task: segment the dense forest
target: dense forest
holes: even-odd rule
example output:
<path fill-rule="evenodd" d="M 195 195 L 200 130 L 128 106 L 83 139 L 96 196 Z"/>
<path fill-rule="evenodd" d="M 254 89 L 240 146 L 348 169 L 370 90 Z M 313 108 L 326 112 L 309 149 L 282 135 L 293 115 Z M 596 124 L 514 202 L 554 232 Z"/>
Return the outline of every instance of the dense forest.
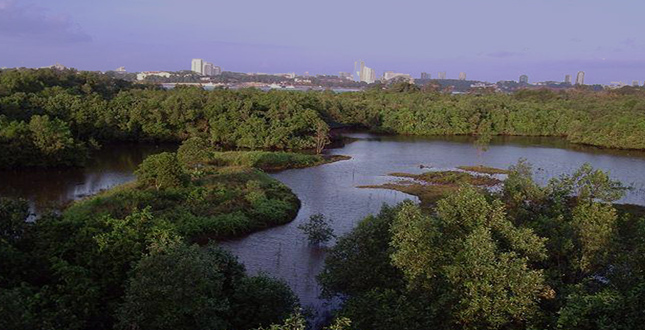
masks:
<path fill-rule="evenodd" d="M 229 253 L 217 247 L 216 242 L 292 221 L 300 206 L 300 201 L 286 186 L 262 172 L 259 168 L 284 168 L 312 166 L 329 161 L 320 156 L 288 153 L 251 152 L 221 153 L 208 148 L 198 137 L 183 142 L 176 153 L 159 153 L 146 158 L 136 172 L 137 180 L 74 203 L 61 211 L 46 213 L 35 221 L 28 221 L 29 207 L 26 201 L 0 198 L 0 329 L 93 329 L 252 329 L 281 322 L 297 310 L 298 300 L 286 284 L 263 274 L 248 276 L 243 266 Z"/>
<path fill-rule="evenodd" d="M 611 203 L 621 197 L 625 189 L 603 172 L 586 165 L 573 174 L 552 179 L 547 186 L 539 186 L 533 182 L 531 166 L 523 161 L 512 167 L 501 189 L 495 192 L 468 185 L 449 191 L 429 209 L 410 202 L 394 206 L 384 206 L 379 214 L 365 218 L 353 231 L 341 238 L 328 254 L 324 270 L 319 277 L 325 297 L 339 297 L 344 302 L 338 315 L 350 319 L 353 329 L 525 329 L 616 330 L 641 329 L 645 321 L 645 242 L 645 218 L 624 212 Z"/>
<path fill-rule="evenodd" d="M 295 150 L 320 148 L 321 142 L 323 146 L 331 124 L 357 125 L 380 132 L 414 135 L 513 135 L 562 137 L 572 142 L 611 148 L 645 149 L 645 91 L 640 88 L 625 88 L 613 91 L 593 92 L 582 88 L 556 92 L 548 90 L 525 90 L 510 94 L 475 91 L 466 95 L 453 95 L 441 92 L 433 85 L 418 87 L 404 82 L 353 93 L 262 91 L 254 89 L 205 91 L 195 86 L 166 90 L 150 85 L 137 85 L 96 73 L 44 69 L 36 70 L 0 70 L 0 167 L 51 166 L 80 166 L 101 143 L 124 141 L 182 141 L 192 137 L 204 138 L 210 145 L 229 150 L 239 149 Z"/>

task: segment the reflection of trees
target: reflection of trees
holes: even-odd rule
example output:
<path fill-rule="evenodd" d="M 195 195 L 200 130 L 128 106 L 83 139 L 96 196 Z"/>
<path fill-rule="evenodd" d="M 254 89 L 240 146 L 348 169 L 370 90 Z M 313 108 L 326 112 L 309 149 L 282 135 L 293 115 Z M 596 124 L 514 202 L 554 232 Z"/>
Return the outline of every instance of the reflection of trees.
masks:
<path fill-rule="evenodd" d="M 7 196 L 27 199 L 32 203 L 35 211 L 40 212 L 49 208 L 59 208 L 71 200 L 78 199 L 126 182 L 132 180 L 134 171 L 144 158 L 151 154 L 176 149 L 176 145 L 172 144 L 155 145 L 151 144 L 135 144 L 130 143 L 126 144 L 104 146 L 101 150 L 97 151 L 91 163 L 85 168 L 51 169 L 39 169 L 0 171 L 0 196 Z"/>

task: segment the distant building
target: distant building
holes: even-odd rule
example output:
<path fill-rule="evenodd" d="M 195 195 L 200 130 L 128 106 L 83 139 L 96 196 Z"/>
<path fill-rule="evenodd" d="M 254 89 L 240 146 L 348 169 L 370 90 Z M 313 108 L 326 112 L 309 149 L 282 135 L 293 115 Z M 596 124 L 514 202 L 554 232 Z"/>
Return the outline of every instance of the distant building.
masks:
<path fill-rule="evenodd" d="M 220 66 L 214 66 L 213 69 L 213 75 L 215 76 L 220 75 L 222 74 L 222 70 Z M 295 74 L 294 75 L 295 77 Z"/>
<path fill-rule="evenodd" d="M 122 66 L 120 67 L 114 70 L 116 71 L 114 72 L 123 73 L 127 72 L 125 68 L 125 67 Z"/>
<path fill-rule="evenodd" d="M 460 72 L 458 78 L 460 80 L 466 80 L 466 73 L 464 72 Z"/>
<path fill-rule="evenodd" d="M 426 72 L 422 72 L 421 75 L 421 79 L 431 79 L 431 75 L 430 74 Z"/>
<path fill-rule="evenodd" d="M 352 80 L 353 78 L 351 73 L 347 72 L 339 72 L 339 77 L 343 79 Z"/>
<path fill-rule="evenodd" d="M 529 79 L 528 75 L 521 75 L 519 78 L 519 83 L 522 84 L 527 84 L 529 83 Z"/>
<path fill-rule="evenodd" d="M 51 66 L 41 67 L 41 69 L 53 69 L 63 71 L 61 70 L 65 70 L 68 68 L 63 65 L 59 63 L 57 63 Z"/>
<path fill-rule="evenodd" d="M 634 80 L 632 83 L 633 88 L 634 87 L 638 87 L 639 86 L 639 82 L 638 80 Z"/>
<path fill-rule="evenodd" d="M 576 85 L 584 85 L 585 72 L 584 71 L 580 71 L 577 73 L 576 80 Z"/>
<path fill-rule="evenodd" d="M 439 80 L 443 80 L 446 79 L 446 73 L 445 71 L 443 72 L 438 72 L 438 78 Z"/>
<path fill-rule="evenodd" d="M 365 62 L 362 60 L 360 60 L 355 62 L 354 69 L 355 69 L 359 79 L 358 80 L 362 82 L 371 83 L 375 82 L 376 81 L 376 77 L 375 70 L 366 66 L 365 67 Z"/>
<path fill-rule="evenodd" d="M 397 73 L 393 71 L 386 71 L 383 77 L 385 81 L 390 80 L 395 78 L 399 78 L 399 77 L 407 79 L 409 81 L 413 81 L 413 79 L 411 75 L 409 74 L 401 73 Z"/>
<path fill-rule="evenodd" d="M 213 76 L 214 74 L 214 66 L 213 64 L 208 62 L 204 62 L 201 72 L 202 75 L 209 76 Z"/>
<path fill-rule="evenodd" d="M 144 80 L 149 76 L 158 76 L 168 78 L 172 75 L 170 74 L 172 73 L 160 71 L 145 71 L 147 72 L 142 72 L 137 74 L 137 80 L 142 81 L 140 80 Z"/>
<path fill-rule="evenodd" d="M 569 84 L 573 83 L 572 82 L 572 79 L 571 75 L 567 74 L 568 75 L 565 75 L 564 83 Z"/>
<path fill-rule="evenodd" d="M 192 59 L 191 66 L 191 71 L 195 72 L 196 73 L 203 74 L 203 70 L 204 62 L 202 59 Z"/>
<path fill-rule="evenodd" d="M 309 77 L 310 75 L 309 71 L 305 71 L 304 73 L 304 77 Z"/>

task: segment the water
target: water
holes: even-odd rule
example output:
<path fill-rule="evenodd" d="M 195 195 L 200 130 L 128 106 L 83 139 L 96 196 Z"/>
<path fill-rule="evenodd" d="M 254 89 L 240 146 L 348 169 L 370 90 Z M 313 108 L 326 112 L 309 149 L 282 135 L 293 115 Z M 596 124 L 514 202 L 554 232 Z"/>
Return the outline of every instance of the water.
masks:
<path fill-rule="evenodd" d="M 135 179 L 134 172 L 143 159 L 151 154 L 167 151 L 175 151 L 177 145 L 132 144 L 104 145 L 99 151 L 95 153 L 87 166 L 83 168 L 50 169 L 8 170 L 0 170 L 0 196 L 27 199 L 30 203 L 32 212 L 39 213 L 48 208 L 58 208 L 74 200 L 95 194 L 101 191 Z"/>
<path fill-rule="evenodd" d="M 525 158 L 534 165 L 537 181 L 544 183 L 549 178 L 574 171 L 586 162 L 598 168 L 611 172 L 611 176 L 635 187 L 621 202 L 645 205 L 645 153 L 629 151 L 612 151 L 573 146 L 562 140 L 546 138 L 497 138 L 492 140 L 488 151 L 481 153 L 474 147 L 472 139 L 467 137 L 433 138 L 378 136 L 367 134 L 349 134 L 358 140 L 338 149 L 330 150 L 331 154 L 351 155 L 352 159 L 312 168 L 289 170 L 272 175 L 293 189 L 302 202 L 302 208 L 294 221 L 286 225 L 259 232 L 235 241 L 223 242 L 223 246 L 237 255 L 251 273 L 265 272 L 285 280 L 299 296 L 303 305 L 309 305 L 320 311 L 325 310 L 324 302 L 318 299 L 320 289 L 315 280 L 324 263 L 324 250 L 308 247 L 305 235 L 296 227 L 315 213 L 322 213 L 334 221 L 333 226 L 336 233 L 341 235 L 351 230 L 359 220 L 370 214 L 377 213 L 383 203 L 393 204 L 408 198 L 416 200 L 413 196 L 390 190 L 355 188 L 361 185 L 378 184 L 394 180 L 386 174 L 393 172 L 421 173 L 420 165 L 430 166 L 434 169 L 441 170 L 453 169 L 461 165 L 482 165 L 505 168 L 517 162 L 518 158 Z"/>
<path fill-rule="evenodd" d="M 474 147 L 472 138 L 462 137 L 423 138 L 419 137 L 384 136 L 356 133 L 348 136 L 358 139 L 341 148 L 330 150 L 332 154 L 348 155 L 353 159 L 311 168 L 289 170 L 271 175 L 290 187 L 302 201 L 302 207 L 296 219 L 289 224 L 259 232 L 238 240 L 223 242 L 223 246 L 238 256 L 252 274 L 263 272 L 284 279 L 299 297 L 303 305 L 309 305 L 320 311 L 327 309 L 318 298 L 320 289 L 315 280 L 324 262 L 325 250 L 310 247 L 297 226 L 315 213 L 322 213 L 332 219 L 335 233 L 341 235 L 351 230 L 359 220 L 370 214 L 378 212 L 383 203 L 394 204 L 412 196 L 391 190 L 355 188 L 360 185 L 380 184 L 392 180 L 387 174 L 393 172 L 419 173 L 421 164 L 438 170 L 451 169 L 461 165 L 484 165 L 503 168 L 515 163 L 520 158 L 525 158 L 534 165 L 536 179 L 543 184 L 549 178 L 574 171 L 586 162 L 595 167 L 610 172 L 612 177 L 634 187 L 621 202 L 645 205 L 645 153 L 633 151 L 613 151 L 572 145 L 561 139 L 545 138 L 493 138 L 487 152 L 480 152 Z M 133 171 L 146 155 L 173 149 L 177 146 L 122 145 L 103 148 L 88 167 L 82 169 L 11 171 L 0 172 L 0 196 L 20 197 L 29 199 L 36 210 L 49 205 L 59 205 L 133 179 Z"/>

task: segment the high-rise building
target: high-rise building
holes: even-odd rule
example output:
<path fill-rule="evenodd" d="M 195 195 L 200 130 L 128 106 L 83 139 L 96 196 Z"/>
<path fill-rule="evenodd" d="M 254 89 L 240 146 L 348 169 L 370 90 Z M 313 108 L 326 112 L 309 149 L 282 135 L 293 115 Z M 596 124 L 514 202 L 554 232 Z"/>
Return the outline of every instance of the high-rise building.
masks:
<path fill-rule="evenodd" d="M 201 74 L 207 76 L 213 76 L 214 74 L 214 66 L 213 64 L 208 62 L 204 62 Z"/>
<path fill-rule="evenodd" d="M 585 72 L 583 71 L 579 71 L 577 74 L 575 84 L 578 85 L 584 85 Z"/>
<path fill-rule="evenodd" d="M 213 69 L 213 75 L 218 76 L 216 75 L 221 75 L 222 71 L 221 67 L 219 66 L 214 66 Z"/>
<path fill-rule="evenodd" d="M 438 72 L 438 78 L 439 80 L 443 80 L 446 79 L 446 73 L 445 71 L 443 72 Z"/>
<path fill-rule="evenodd" d="M 358 80 L 362 82 L 372 83 L 375 82 L 376 78 L 375 70 L 366 66 L 365 67 L 365 62 L 362 60 L 357 60 L 354 65 L 354 69 L 358 77 Z"/>
<path fill-rule="evenodd" d="M 570 79 L 572 78 L 571 75 L 567 74 L 568 75 L 565 75 L 564 83 L 569 84 L 571 84 L 572 80 Z"/>
<path fill-rule="evenodd" d="M 373 83 L 376 81 L 376 77 L 375 70 L 366 66 L 364 66 L 362 71 L 361 73 L 362 79 L 361 81 L 368 83 Z"/>
<path fill-rule="evenodd" d="M 204 61 L 201 59 L 192 59 L 191 66 L 191 71 L 195 72 L 196 73 L 202 74 L 203 70 Z"/>
<path fill-rule="evenodd" d="M 421 75 L 421 79 L 431 79 L 431 75 L 430 74 L 426 72 L 422 72 Z"/>
<path fill-rule="evenodd" d="M 521 75 L 519 78 L 519 83 L 522 84 L 527 84 L 529 83 L 529 79 L 528 75 Z"/>
<path fill-rule="evenodd" d="M 633 80 L 632 85 L 634 87 L 638 87 L 639 85 L 639 81 L 637 80 Z"/>
<path fill-rule="evenodd" d="M 464 72 L 460 72 L 458 78 L 460 80 L 466 80 L 466 73 Z"/>

